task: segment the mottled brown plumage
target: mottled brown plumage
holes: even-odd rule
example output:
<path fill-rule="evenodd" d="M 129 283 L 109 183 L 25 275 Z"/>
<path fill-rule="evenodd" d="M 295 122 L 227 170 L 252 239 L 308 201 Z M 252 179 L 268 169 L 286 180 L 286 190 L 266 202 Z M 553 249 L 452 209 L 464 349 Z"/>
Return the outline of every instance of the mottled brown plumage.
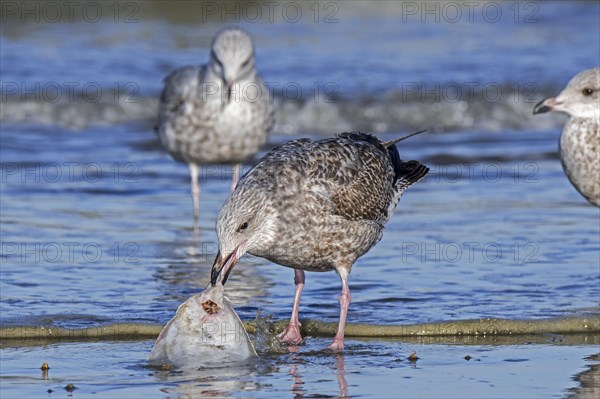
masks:
<path fill-rule="evenodd" d="M 294 140 L 275 148 L 264 157 L 244 176 L 221 210 L 217 223 L 220 251 L 213 267 L 213 282 L 224 268 L 225 278 L 237 260 L 246 252 L 295 269 L 297 290 L 290 328 L 281 336 L 284 341 L 295 342 L 299 340 L 297 309 L 305 271 L 336 271 L 342 279 L 343 289 L 341 300 L 340 330 L 331 349 L 343 349 L 343 326 L 350 297 L 346 281 L 354 262 L 376 244 L 381 238 L 384 225 L 390 218 L 404 190 L 427 174 L 428 168 L 417 161 L 402 161 L 394 144 L 387 147 L 376 137 L 363 133 L 344 133 L 335 138 L 316 141 L 306 139 Z"/>

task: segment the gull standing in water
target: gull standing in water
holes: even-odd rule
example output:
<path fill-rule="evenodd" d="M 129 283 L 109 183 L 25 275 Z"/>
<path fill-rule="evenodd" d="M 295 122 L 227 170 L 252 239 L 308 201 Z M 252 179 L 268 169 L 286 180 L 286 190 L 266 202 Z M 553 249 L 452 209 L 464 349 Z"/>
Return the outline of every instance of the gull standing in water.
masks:
<path fill-rule="evenodd" d="M 190 171 L 194 213 L 194 226 L 197 226 L 199 211 L 199 167 L 203 164 L 217 164 L 230 163 L 235 164 L 231 188 L 232 192 L 236 185 L 242 163 L 252 158 L 267 140 L 272 123 L 272 109 L 270 99 L 265 85 L 257 74 L 252 40 L 247 33 L 237 28 L 229 28 L 221 31 L 214 37 L 211 47 L 210 61 L 207 65 L 182 67 L 173 71 L 165 79 L 165 86 L 160 98 L 159 114 L 157 130 L 162 144 L 175 160 L 188 164 Z"/>
<path fill-rule="evenodd" d="M 585 198 L 592 204 L 600 207 L 600 67 L 582 71 L 571 79 L 564 90 L 556 97 L 549 98 L 542 101 L 535 106 L 533 113 L 538 114 L 553 111 L 566 112 L 570 117 L 562 132 L 559 142 L 560 157 L 564 171 L 572 184 L 579 192 Z"/>
<path fill-rule="evenodd" d="M 294 269 L 296 290 L 292 314 L 289 325 L 279 338 L 282 343 L 295 344 L 302 342 L 298 315 L 300 298 L 305 281 L 305 271 L 327 272 L 335 270 L 342 280 L 342 292 L 338 299 L 341 307 L 338 331 L 329 349 L 342 352 L 344 345 L 344 330 L 348 307 L 351 299 L 347 279 L 353 264 L 381 239 L 385 223 L 389 220 L 404 190 L 425 176 L 430 170 L 418 161 L 402 161 L 394 144 L 399 141 L 383 142 L 374 136 L 363 133 L 344 133 L 335 138 L 316 141 L 301 139 L 288 142 L 272 150 L 242 177 L 234 192 L 230 195 L 220 212 L 216 225 L 219 242 L 219 250 L 211 274 L 211 282 L 215 285 L 222 272 L 224 284 L 235 263 L 246 252 Z"/>

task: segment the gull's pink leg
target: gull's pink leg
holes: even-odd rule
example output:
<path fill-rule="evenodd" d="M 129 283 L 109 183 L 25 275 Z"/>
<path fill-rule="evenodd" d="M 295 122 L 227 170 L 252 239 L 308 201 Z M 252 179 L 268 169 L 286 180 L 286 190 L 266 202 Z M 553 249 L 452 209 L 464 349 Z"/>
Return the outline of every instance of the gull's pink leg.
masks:
<path fill-rule="evenodd" d="M 239 180 L 241 167 L 241 164 L 235 164 L 233 167 L 233 175 L 230 190 L 232 192 L 234 191 L 236 187 Z"/>
<path fill-rule="evenodd" d="M 302 343 L 303 339 L 300 333 L 300 328 L 301 324 L 298 319 L 300 299 L 305 282 L 305 274 L 303 270 L 295 269 L 295 273 L 294 284 L 295 282 L 296 289 L 292 313 L 289 323 L 284 332 L 278 335 L 278 338 L 281 343 L 292 345 L 296 345 Z"/>
<path fill-rule="evenodd" d="M 340 306 L 340 318 L 337 332 L 334 338 L 333 343 L 327 348 L 336 352 L 341 352 L 344 348 L 344 331 L 346 323 L 347 313 L 349 305 L 351 301 L 351 297 L 349 288 L 347 282 L 347 275 L 341 275 L 342 283 L 342 292 L 338 299 Z"/>
<path fill-rule="evenodd" d="M 199 167 L 195 164 L 191 163 L 187 166 L 189 166 L 191 181 L 191 193 L 193 201 L 194 228 L 194 232 L 198 230 L 199 208 L 199 200 L 200 188 L 198 180 L 199 172 Z"/>

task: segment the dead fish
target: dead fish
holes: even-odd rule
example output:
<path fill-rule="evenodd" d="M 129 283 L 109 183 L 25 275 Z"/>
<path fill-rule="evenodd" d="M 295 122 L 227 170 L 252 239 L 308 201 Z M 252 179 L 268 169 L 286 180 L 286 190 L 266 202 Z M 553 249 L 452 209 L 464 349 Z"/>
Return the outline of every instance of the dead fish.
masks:
<path fill-rule="evenodd" d="M 187 301 L 180 305 L 175 315 L 162 330 L 148 358 L 149 363 L 155 365 L 162 365 L 167 364 L 173 367 L 184 368 L 222 367 L 223 365 L 242 362 L 258 356 L 239 317 L 234 310 L 230 302 L 224 295 L 224 287 L 220 281 L 213 287 L 210 283 L 203 292 L 192 296 Z"/>

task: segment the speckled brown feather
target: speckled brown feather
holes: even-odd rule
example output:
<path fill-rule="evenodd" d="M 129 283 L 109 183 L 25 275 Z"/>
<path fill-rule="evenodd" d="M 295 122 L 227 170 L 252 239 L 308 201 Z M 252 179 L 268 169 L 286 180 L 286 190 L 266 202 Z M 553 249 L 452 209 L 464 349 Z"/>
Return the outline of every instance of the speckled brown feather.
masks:
<path fill-rule="evenodd" d="M 356 259 L 365 253 L 380 240 L 384 224 L 388 221 L 403 191 L 428 173 L 428 168 L 417 161 L 402 161 L 394 148 L 387 148 L 376 137 L 362 133 L 344 133 L 335 138 L 316 141 L 305 139 L 290 141 L 274 149 L 264 157 L 241 179 L 237 189 L 227 201 L 220 214 L 217 229 L 220 237 L 225 237 L 242 219 L 259 224 L 264 231 L 266 222 L 270 223 L 269 231 L 250 248 L 248 252 L 286 266 L 314 271 L 341 270 L 348 272 Z"/>

